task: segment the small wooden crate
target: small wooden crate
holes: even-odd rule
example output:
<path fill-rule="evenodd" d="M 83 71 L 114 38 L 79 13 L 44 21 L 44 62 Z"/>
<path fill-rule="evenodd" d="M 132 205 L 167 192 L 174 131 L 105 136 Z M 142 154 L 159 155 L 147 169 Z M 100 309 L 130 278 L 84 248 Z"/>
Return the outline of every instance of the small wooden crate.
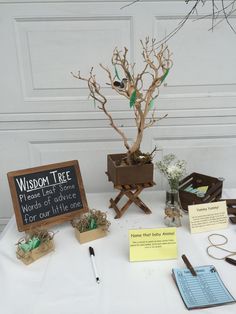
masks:
<path fill-rule="evenodd" d="M 185 211 L 188 211 L 188 206 L 191 205 L 198 204 L 207 203 L 220 200 L 222 193 L 223 184 L 223 180 L 220 180 L 217 178 L 212 177 L 194 172 L 185 178 L 180 182 L 180 185 L 179 194 L 182 207 Z M 208 186 L 208 189 L 205 195 L 202 197 L 197 196 L 196 194 L 185 191 L 184 191 L 187 187 L 191 185 L 191 183 L 193 188 L 196 188 L 202 186 Z"/>
<path fill-rule="evenodd" d="M 17 254 L 17 258 L 21 260 L 25 265 L 29 265 L 30 264 L 47 254 L 54 250 L 54 243 L 53 239 L 43 243 L 38 247 L 29 252 L 26 253 L 21 250 L 22 249 L 17 249 L 16 256 Z"/>
<path fill-rule="evenodd" d="M 81 244 L 95 240 L 106 236 L 108 232 L 101 227 L 95 229 L 87 231 L 81 233 L 76 227 L 75 229 L 75 233 L 76 237 Z"/>
<path fill-rule="evenodd" d="M 120 161 L 127 155 L 123 154 L 109 154 L 107 157 L 107 173 L 109 181 L 113 181 L 114 185 L 138 184 L 142 184 L 146 183 L 153 182 L 153 168 L 154 170 L 153 163 L 152 163 L 140 165 L 119 165 Z"/>

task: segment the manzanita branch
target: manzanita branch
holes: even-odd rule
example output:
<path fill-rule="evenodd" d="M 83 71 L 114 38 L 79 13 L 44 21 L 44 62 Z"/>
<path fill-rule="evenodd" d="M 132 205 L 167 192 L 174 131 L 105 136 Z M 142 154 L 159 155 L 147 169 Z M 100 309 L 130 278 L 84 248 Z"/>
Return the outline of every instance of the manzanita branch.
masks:
<path fill-rule="evenodd" d="M 111 115 L 106 108 L 107 99 L 102 93 L 100 84 L 97 82 L 92 68 L 88 78 L 84 78 L 78 73 L 77 75 L 71 74 L 76 78 L 87 82 L 91 97 L 95 100 L 100 103 L 99 109 L 103 111 L 110 121 L 110 124 L 122 138 L 127 151 L 127 159 L 130 163 L 132 160 L 132 155 L 136 155 L 140 148 L 144 132 L 145 129 L 152 126 L 158 121 L 166 116 L 158 119 L 155 115 L 155 109 L 150 117 L 149 111 L 153 109 L 154 99 L 158 96 L 160 87 L 172 66 L 171 53 L 166 45 L 161 45 L 160 49 L 157 48 L 155 39 L 150 40 L 147 36 L 146 40 L 141 42 L 142 49 L 141 53 L 144 61 L 143 69 L 139 73 L 135 74 L 135 65 L 128 60 L 128 50 L 126 47 L 121 51 L 116 48 L 114 49 L 111 60 L 112 65 L 115 71 L 115 76 L 112 70 L 102 64 L 99 65 L 106 73 L 109 81 L 107 84 L 117 93 L 129 100 L 130 107 L 134 112 L 135 125 L 137 129 L 136 136 L 132 144 L 128 144 L 128 139 L 124 132 L 116 125 Z"/>

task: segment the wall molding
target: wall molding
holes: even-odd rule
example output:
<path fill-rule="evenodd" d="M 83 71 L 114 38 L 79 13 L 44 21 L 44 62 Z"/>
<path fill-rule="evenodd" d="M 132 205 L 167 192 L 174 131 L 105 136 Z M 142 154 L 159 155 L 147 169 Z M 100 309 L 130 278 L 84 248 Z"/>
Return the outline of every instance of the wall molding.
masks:
<path fill-rule="evenodd" d="M 77 60 L 76 55 L 73 55 L 73 50 L 78 50 L 77 53 L 86 54 L 86 48 L 94 49 L 91 45 L 93 39 L 98 45 L 97 38 L 99 35 L 102 40 L 106 33 L 107 37 L 103 50 L 111 51 L 115 48 L 110 44 L 111 39 L 114 40 L 111 35 L 111 28 L 114 33 L 122 32 L 123 38 L 117 38 L 119 46 L 123 41 L 123 45 L 128 45 L 131 62 L 133 62 L 133 27 L 132 16 L 107 16 L 85 16 L 81 17 L 67 16 L 48 16 L 28 17 L 30 18 L 20 17 L 14 18 L 16 42 L 23 91 L 24 97 L 24 101 L 38 101 L 45 102 L 45 100 L 59 100 L 61 95 L 63 101 L 71 100 L 84 101 L 88 100 L 86 84 L 73 78 L 70 72 L 76 72 L 73 63 L 68 67 L 68 60 L 72 57 Z M 101 85 L 106 96 L 114 100 L 119 100 L 123 99 L 119 95 L 111 94 L 112 91 L 106 86 L 104 77 L 104 81 Z M 70 57 L 66 60 L 61 52 L 62 49 L 71 53 Z M 84 55 L 81 65 L 87 64 L 86 68 L 92 67 L 91 66 Z M 52 50 L 58 53 L 58 62 L 54 62 L 55 58 L 52 54 Z M 95 37 L 91 38 L 91 44 L 86 41 L 87 36 L 93 36 L 93 33 Z M 79 38 L 85 39 L 85 44 L 79 45 Z M 64 68 L 58 70 L 59 62 Z M 103 75 L 106 73 L 98 68 Z M 47 52 L 49 60 L 46 57 Z M 61 76 L 56 80 L 57 76 Z"/>

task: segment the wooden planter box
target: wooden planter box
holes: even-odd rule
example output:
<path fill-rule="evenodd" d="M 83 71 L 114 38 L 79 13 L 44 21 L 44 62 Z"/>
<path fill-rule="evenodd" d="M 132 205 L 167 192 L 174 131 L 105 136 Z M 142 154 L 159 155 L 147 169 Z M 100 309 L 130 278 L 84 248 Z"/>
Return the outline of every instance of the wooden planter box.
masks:
<path fill-rule="evenodd" d="M 113 182 L 115 186 L 117 185 L 140 184 L 148 183 L 153 182 L 153 163 L 141 165 L 120 165 L 120 162 L 125 155 L 126 154 L 109 154 L 107 157 L 107 173 L 109 181 Z"/>
<path fill-rule="evenodd" d="M 197 173 L 192 173 L 192 174 L 183 179 L 180 183 L 180 185 L 179 194 L 182 208 L 186 211 L 188 211 L 188 206 L 191 205 L 198 204 L 207 203 L 220 200 L 222 194 L 223 182 L 223 181 L 216 178 Z M 195 194 L 185 191 L 184 191 L 187 187 L 191 185 L 191 183 L 193 188 L 196 188 L 202 186 L 208 186 L 208 190 L 207 191 L 203 197 L 200 197 Z"/>
<path fill-rule="evenodd" d="M 81 244 L 95 240 L 106 236 L 107 234 L 107 233 L 102 227 L 91 230 L 80 233 L 78 229 L 75 228 L 75 233 L 76 237 Z"/>
<path fill-rule="evenodd" d="M 38 247 L 29 252 L 26 253 L 24 252 L 20 249 L 17 250 L 17 258 L 19 258 L 25 265 L 29 265 L 30 264 L 47 254 L 54 250 L 54 244 L 53 239 L 52 239 L 48 241 L 44 243 L 43 243 Z"/>

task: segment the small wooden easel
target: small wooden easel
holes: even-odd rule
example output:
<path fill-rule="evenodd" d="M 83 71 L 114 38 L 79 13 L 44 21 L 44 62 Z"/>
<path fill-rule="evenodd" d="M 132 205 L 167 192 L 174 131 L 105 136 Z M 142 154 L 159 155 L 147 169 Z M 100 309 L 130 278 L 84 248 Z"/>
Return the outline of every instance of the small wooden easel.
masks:
<path fill-rule="evenodd" d="M 155 185 L 154 181 L 149 183 L 140 184 L 124 185 L 115 185 L 114 187 L 120 191 L 114 200 L 111 197 L 110 201 L 110 205 L 109 208 L 113 208 L 115 210 L 116 214 L 115 219 L 119 218 L 125 213 L 132 203 L 134 203 L 147 214 L 151 214 L 151 211 L 147 206 L 138 196 L 142 191 L 143 189 L 151 187 Z M 123 196 L 127 196 L 128 200 L 120 210 L 117 205 L 120 200 L 121 200 Z"/>

